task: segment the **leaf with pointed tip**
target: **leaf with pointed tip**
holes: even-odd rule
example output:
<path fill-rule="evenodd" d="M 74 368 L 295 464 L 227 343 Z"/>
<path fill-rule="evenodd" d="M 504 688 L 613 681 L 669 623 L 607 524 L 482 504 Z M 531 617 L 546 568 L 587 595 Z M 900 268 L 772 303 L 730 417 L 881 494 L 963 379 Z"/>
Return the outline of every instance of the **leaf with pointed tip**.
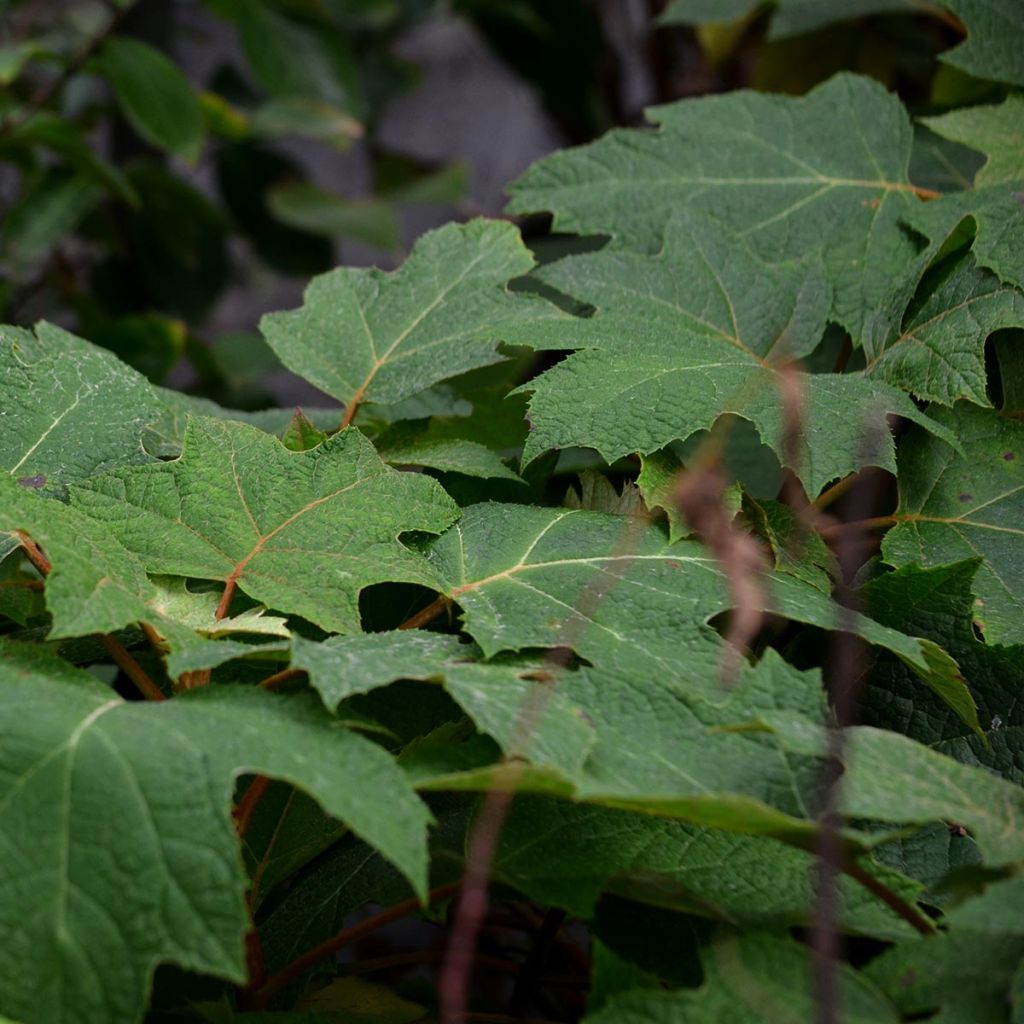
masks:
<path fill-rule="evenodd" d="M 109 466 L 148 460 L 140 442 L 144 429 L 162 414 L 162 406 L 145 378 L 109 353 L 51 324 L 39 323 L 33 336 L 30 332 L 0 328 L 0 460 L 0 467 L 42 494 L 63 497 L 69 484 Z"/>
<path fill-rule="evenodd" d="M 602 1010 L 585 1018 L 585 1024 L 731 1024 L 739 1020 L 753 1024 L 796 1024 L 814 1019 L 818 1006 L 815 963 L 809 948 L 794 941 L 756 932 L 717 940 L 702 952 L 704 980 L 700 989 L 660 990 L 636 990 L 614 997 Z M 848 964 L 839 964 L 837 970 L 842 1024 L 897 1024 L 900 1018 L 894 1006 L 872 985 Z"/>
<path fill-rule="evenodd" d="M 867 368 L 870 376 L 912 393 L 921 399 L 951 405 L 962 398 L 984 407 L 991 404 L 986 391 L 985 343 L 989 336 L 998 329 L 1024 326 L 1024 294 L 1014 288 L 1003 285 L 995 274 L 977 267 L 972 256 L 968 255 L 953 266 L 943 280 L 904 325 L 900 333 L 871 358 Z"/>
<path fill-rule="evenodd" d="M 374 270 L 340 268 L 313 280 L 301 309 L 264 316 L 260 330 L 285 365 L 351 409 L 365 402 L 395 404 L 443 380 L 502 359 L 497 350 L 507 324 L 551 321 L 556 323 L 566 315 L 544 300 L 509 293 L 506 283 L 530 270 L 534 262 L 514 226 L 504 222 L 477 220 L 464 225 L 452 224 L 421 236 L 402 267 L 390 275 Z"/>
<path fill-rule="evenodd" d="M 754 255 L 780 264 L 807 256 L 831 291 L 830 317 L 850 330 L 856 342 L 875 331 L 879 311 L 915 256 L 916 247 L 899 222 L 918 203 L 907 174 L 913 133 L 902 105 L 878 84 L 861 77 L 840 74 L 800 99 L 747 92 L 680 102 L 649 111 L 660 131 L 615 130 L 591 145 L 551 155 L 538 162 L 511 187 L 511 213 L 553 211 L 555 230 L 613 236 L 615 244 L 649 252 L 659 251 L 671 213 L 686 207 L 711 213 L 733 232 L 744 235 Z"/>
<path fill-rule="evenodd" d="M 156 465 L 119 470 L 94 478 L 73 490 L 73 504 L 102 523 L 153 572 L 225 581 L 230 589 L 235 584 L 256 600 L 276 610 L 299 614 L 330 631 L 359 632 L 358 596 L 363 587 L 379 581 L 403 581 L 432 586 L 434 576 L 422 558 L 399 543 L 398 534 L 409 531 L 441 532 L 457 517 L 458 509 L 434 481 L 420 475 L 398 473 L 384 465 L 369 442 L 354 428 L 340 432 L 311 452 L 291 453 L 275 438 L 241 423 L 194 417 L 190 422 L 180 460 Z"/>
<path fill-rule="evenodd" d="M 432 424 L 423 427 L 399 422 L 374 439 L 375 446 L 383 459 L 393 466 L 416 466 L 487 479 L 501 479 L 521 481 L 520 477 L 508 467 L 496 453 L 484 445 L 470 439 L 438 435 Z"/>
<path fill-rule="evenodd" d="M 974 617 L 991 643 L 1024 643 L 1024 425 L 997 413 L 963 403 L 950 410 L 932 409 L 934 417 L 957 434 L 967 455 L 962 456 L 916 429 L 902 441 L 898 480 L 900 497 L 893 527 L 882 540 L 883 559 L 894 567 L 915 563 L 927 568 L 981 556 L 983 560 L 974 581 Z"/>
<path fill-rule="evenodd" d="M 821 341 L 829 311 L 829 292 L 820 267 L 802 260 L 767 262 L 754 253 L 749 239 L 708 218 L 684 214 L 672 219 L 662 252 L 655 256 L 616 250 L 566 258 L 537 272 L 542 281 L 598 308 L 592 316 L 564 319 L 555 335 L 559 347 L 583 349 L 520 388 L 530 392 L 531 431 L 523 453 L 526 462 L 550 448 L 595 447 L 608 462 L 638 451 L 646 455 L 713 425 L 721 415 L 734 413 L 752 422 L 765 443 L 804 480 L 808 491 L 815 494 L 828 482 L 869 464 L 895 470 L 891 436 L 877 425 L 887 412 L 928 424 L 912 401 L 899 390 L 860 374 L 809 374 L 796 371 L 789 361 L 808 354 Z M 793 390 L 795 380 L 802 393 L 803 430 L 794 444 L 783 396 Z M 542 348 L 531 324 L 511 335 L 515 340 Z"/>
<path fill-rule="evenodd" d="M 984 153 L 988 159 L 975 176 L 975 186 L 980 187 L 1024 180 L 1024 98 L 1018 94 L 1011 94 L 998 106 L 977 106 L 951 111 L 936 117 L 923 118 L 922 122 L 932 131 L 943 137 Z"/>
<path fill-rule="evenodd" d="M 469 507 L 451 530 L 427 545 L 426 552 L 446 595 L 462 608 L 466 630 L 489 657 L 499 652 L 534 647 L 570 647 L 597 666 L 627 668 L 632 675 L 644 670 L 662 677 L 692 679 L 703 687 L 715 686 L 724 645 L 706 622 L 731 606 L 722 570 L 708 550 L 695 540 L 670 543 L 663 530 L 640 520 L 587 511 L 560 510 L 493 503 Z M 959 706 L 969 714 L 970 698 L 952 660 L 932 642 L 922 642 L 858 616 L 843 617 L 843 628 L 853 627 L 862 637 L 896 653 L 947 699 L 964 698 Z M 829 629 L 840 628 L 839 607 L 817 589 L 782 573 L 765 576 L 768 610 Z"/>
<path fill-rule="evenodd" d="M 0 653 L 3 799 L 0 803 L 0 879 L 5 893 L 0 918 L 5 935 L 16 936 L 0 950 L 0 1008 L 32 1024 L 74 1020 L 89 1024 L 140 1021 L 154 967 L 164 961 L 238 982 L 245 980 L 244 938 L 251 924 L 243 898 L 245 883 L 229 811 L 233 780 L 240 774 L 258 772 L 285 779 L 305 790 L 398 865 L 421 895 L 425 892 L 427 811 L 382 749 L 340 726 L 306 695 L 283 697 L 245 688 L 211 688 L 163 704 L 125 703 L 93 678 L 40 651 L 6 643 Z"/>

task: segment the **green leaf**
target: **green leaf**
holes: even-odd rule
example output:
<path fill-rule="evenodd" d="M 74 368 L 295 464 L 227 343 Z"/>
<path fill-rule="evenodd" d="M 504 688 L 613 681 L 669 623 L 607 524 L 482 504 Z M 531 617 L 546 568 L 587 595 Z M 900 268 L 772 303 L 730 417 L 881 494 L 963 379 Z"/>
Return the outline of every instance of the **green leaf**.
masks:
<path fill-rule="evenodd" d="M 703 952 L 704 982 L 700 989 L 671 992 L 640 989 L 614 998 L 599 1013 L 585 1017 L 586 1024 L 727 1024 L 739 1020 L 760 1024 L 797 1024 L 814 1019 L 818 1004 L 814 960 L 810 949 L 792 940 L 757 933 L 719 939 Z M 842 963 L 838 968 L 842 1024 L 895 1024 L 900 1018 L 895 1009 L 879 991 L 850 967 Z"/>
<path fill-rule="evenodd" d="M 1024 426 L 995 412 L 962 404 L 951 410 L 932 410 L 932 415 L 950 429 L 955 430 L 967 455 L 960 455 L 917 429 L 907 436 L 900 450 L 899 498 L 895 525 L 883 538 L 882 555 L 894 567 L 915 563 L 927 568 L 981 556 L 983 560 L 974 582 L 975 605 L 974 616 L 990 643 L 1024 643 L 1024 563 L 1021 559 L 1024 455 Z"/>
<path fill-rule="evenodd" d="M 928 424 L 904 393 L 859 374 L 800 374 L 803 426 L 797 441 L 788 441 L 787 413 L 780 396 L 788 393 L 789 360 L 808 354 L 821 341 L 829 309 L 828 290 L 818 267 L 800 262 L 764 263 L 750 247 L 750 241 L 705 218 L 679 217 L 671 221 L 663 251 L 655 257 L 620 250 L 570 257 L 537 272 L 542 282 L 598 307 L 592 316 L 565 319 L 554 333 L 560 347 L 586 348 L 522 387 L 534 393 L 530 403 L 531 430 L 523 456 L 527 462 L 549 448 L 595 447 L 608 463 L 633 452 L 648 454 L 709 427 L 723 414 L 734 413 L 752 421 L 763 441 L 817 493 L 827 482 L 868 464 L 895 470 L 891 436 L 877 425 L 887 412 Z M 514 333 L 513 340 L 541 347 L 534 324 Z"/>
<path fill-rule="evenodd" d="M 981 560 L 975 559 L 923 570 L 914 564 L 880 576 L 866 587 L 863 594 L 874 619 L 940 642 L 956 658 L 976 702 L 983 735 L 971 731 L 932 695 L 921 692 L 905 666 L 893 659 L 883 658 L 876 664 L 866 686 L 861 715 L 864 723 L 892 729 L 953 757 L 962 763 L 986 767 L 1012 782 L 1024 785 L 1024 717 L 1017 696 L 1024 684 L 1022 648 L 991 645 L 979 641 L 972 627 L 974 604 L 972 585 Z"/>
<path fill-rule="evenodd" d="M 712 214 L 730 231 L 743 235 L 753 255 L 774 264 L 808 258 L 831 291 L 830 317 L 848 329 L 857 343 L 875 332 L 880 310 L 916 253 L 914 245 L 899 221 L 919 204 L 907 175 L 913 134 L 902 106 L 880 86 L 863 78 L 841 74 L 800 99 L 746 92 L 682 102 L 650 111 L 659 131 L 616 130 L 584 148 L 554 154 L 538 162 L 512 186 L 511 213 L 552 210 L 555 230 L 588 234 L 611 234 L 617 246 L 658 252 L 670 214 L 685 207 Z"/>
<path fill-rule="evenodd" d="M 382 458 L 393 466 L 419 466 L 445 472 L 454 472 L 479 478 L 521 481 L 520 477 L 507 466 L 497 454 L 483 444 L 459 437 L 445 437 L 443 431 L 439 432 L 433 423 L 426 425 L 414 425 L 408 422 L 396 424 L 373 440 Z"/>
<path fill-rule="evenodd" d="M 404 679 L 440 682 L 481 731 L 495 739 L 507 756 L 525 757 L 558 770 L 569 779 L 577 776 L 595 739 L 582 711 L 557 690 L 557 678 L 542 664 L 479 664 L 473 656 L 476 651 L 452 637 L 412 630 L 331 638 L 317 645 L 296 636 L 293 645 L 292 666 L 305 670 L 328 707 L 333 708 L 344 698 Z"/>
<path fill-rule="evenodd" d="M 914 0 L 776 0 L 771 5 L 774 11 L 768 35 L 768 39 L 776 39 L 816 30 L 835 21 L 850 20 L 872 14 L 887 13 L 916 13 L 922 9 Z M 762 6 L 762 0 L 672 0 L 660 20 L 665 24 L 711 24 L 734 21 Z"/>
<path fill-rule="evenodd" d="M 732 834 L 628 812 L 521 796 L 514 802 L 495 860 L 495 874 L 503 881 L 515 886 L 539 902 L 564 907 L 575 916 L 592 917 L 600 893 L 611 892 L 651 904 L 754 928 L 814 919 L 816 858 L 813 853 L 789 847 L 773 839 Z M 907 923 L 858 883 L 844 876 L 841 880 L 842 928 L 850 932 L 898 940 L 914 934 Z M 870 864 L 864 865 L 912 904 L 921 886 L 893 871 L 885 871 Z"/>
<path fill-rule="evenodd" d="M 1015 0 L 943 0 L 943 4 L 955 13 L 967 27 L 968 35 L 966 40 L 949 52 L 942 54 L 942 60 L 974 76 L 1024 86 L 1024 56 L 1019 45 L 1024 29 L 1024 11 Z"/>
<path fill-rule="evenodd" d="M 277 186 L 268 193 L 268 205 L 271 212 L 283 223 L 290 227 L 320 235 L 354 238 L 383 249 L 396 250 L 400 242 L 400 230 L 395 208 L 389 203 L 376 200 L 352 200 L 329 192 L 310 183 L 293 183 Z"/>
<path fill-rule="evenodd" d="M 848 729 L 844 780 L 841 794 L 842 812 L 848 816 L 903 824 L 922 824 L 936 819 L 966 827 L 989 865 L 999 867 L 1024 859 L 1024 790 L 980 768 L 964 765 L 896 733 L 867 727 Z"/>
<path fill-rule="evenodd" d="M 352 406 L 363 402 L 396 403 L 445 379 L 501 360 L 495 348 L 505 335 L 505 326 L 530 322 L 558 322 L 565 317 L 548 302 L 509 294 L 505 285 L 512 278 L 528 272 L 534 262 L 511 224 L 478 220 L 465 225 L 449 225 L 421 237 L 400 270 L 388 275 L 376 270 L 337 269 L 312 281 L 302 309 L 265 316 L 260 324 L 265 337 L 285 365 L 334 398 Z"/>
<path fill-rule="evenodd" d="M 999 106 L 976 106 L 965 109 L 951 111 L 936 117 L 924 118 L 923 123 L 940 136 L 962 144 L 985 154 L 987 159 L 975 177 L 975 185 L 979 187 L 1024 180 L 1024 95 L 1010 94 Z"/>
<path fill-rule="evenodd" d="M 398 473 L 383 465 L 370 443 L 355 429 L 344 430 L 310 452 L 291 453 L 275 438 L 241 423 L 194 417 L 188 424 L 181 458 L 173 462 L 116 471 L 95 478 L 73 490 L 73 504 L 107 526 L 122 543 L 140 556 L 149 572 L 225 581 L 232 590 L 235 584 L 259 602 L 282 611 L 300 614 L 328 630 L 359 632 L 358 594 L 366 585 L 387 580 L 432 584 L 434 576 L 425 561 L 398 542 L 398 534 L 409 531 L 441 532 L 457 517 L 457 508 L 434 481 L 419 475 Z"/>
<path fill-rule="evenodd" d="M 26 274 L 39 261 L 46 257 L 63 237 L 73 231 L 83 217 L 102 197 L 102 191 L 93 174 L 82 171 L 73 172 L 65 168 L 53 167 L 40 176 L 13 205 L 6 210 L 0 235 L 5 260 L 16 277 Z"/>
<path fill-rule="evenodd" d="M 942 1013 L 934 1019 L 955 1024 L 1006 1024 L 1011 981 L 1024 953 L 1024 940 L 1001 935 L 987 936 L 956 929 L 951 933 L 905 941 L 876 958 L 865 969 L 866 976 L 893 1000 L 903 1014 L 921 1015 L 942 1009 Z"/>
<path fill-rule="evenodd" d="M 558 510 L 492 503 L 468 508 L 454 528 L 428 544 L 427 554 L 445 594 L 462 608 L 465 627 L 489 658 L 499 652 L 534 647 L 570 647 L 595 665 L 621 668 L 631 675 L 650 673 L 665 678 L 685 678 L 701 690 L 714 689 L 724 644 L 705 622 L 731 605 L 721 567 L 707 549 L 695 540 L 670 543 L 663 530 L 640 520 L 587 511 Z M 766 609 L 828 629 L 853 628 L 866 639 L 896 653 L 942 693 L 967 693 L 953 663 L 933 644 L 920 642 L 854 614 L 841 616 L 836 605 L 817 589 L 782 573 L 765 575 Z"/>
<path fill-rule="evenodd" d="M 126 118 L 142 138 L 191 162 L 197 160 L 203 140 L 204 118 L 198 98 L 182 73 L 164 54 L 143 42 L 125 35 L 106 40 L 96 60 L 98 68 L 111 84 Z"/>
<path fill-rule="evenodd" d="M 109 353 L 48 323 L 40 323 L 33 334 L 0 329 L 0 466 L 36 492 L 57 497 L 65 496 L 68 485 L 112 465 L 148 461 L 141 440 L 144 429 L 162 414 L 162 405 L 144 378 Z"/>
<path fill-rule="evenodd" d="M 969 254 L 953 266 L 945 278 L 905 323 L 900 334 L 868 360 L 869 375 L 910 392 L 922 399 L 950 405 L 962 398 L 984 406 L 991 405 L 986 390 L 985 343 L 990 334 L 999 329 L 1024 326 L 1024 293 L 1001 284 L 997 276 L 976 266 Z"/>
<path fill-rule="evenodd" d="M 31 1024 L 76 1019 L 90 1024 L 141 1019 L 154 966 L 164 961 L 241 983 L 245 978 L 244 937 L 250 926 L 237 844 L 229 813 L 233 781 L 238 774 L 259 772 L 282 778 L 303 788 L 396 863 L 421 895 L 425 890 L 427 810 L 405 784 L 390 758 L 379 747 L 339 726 L 305 696 L 282 697 L 243 688 L 215 688 L 161 704 L 126 704 L 94 679 L 41 652 L 7 644 L 0 655 L 4 797 L 0 812 L 0 871 L 6 895 L 0 913 L 5 932 L 21 937 L 0 950 L 2 1008 Z"/>
<path fill-rule="evenodd" d="M 54 638 L 80 636 L 95 632 L 111 632 L 150 617 L 146 604 L 156 593 L 137 558 L 122 547 L 104 526 L 62 503 L 45 499 L 20 486 L 8 476 L 0 476 L 0 531 L 23 531 L 44 548 L 53 568 L 46 582 L 46 605 L 54 619 L 49 636 Z"/>

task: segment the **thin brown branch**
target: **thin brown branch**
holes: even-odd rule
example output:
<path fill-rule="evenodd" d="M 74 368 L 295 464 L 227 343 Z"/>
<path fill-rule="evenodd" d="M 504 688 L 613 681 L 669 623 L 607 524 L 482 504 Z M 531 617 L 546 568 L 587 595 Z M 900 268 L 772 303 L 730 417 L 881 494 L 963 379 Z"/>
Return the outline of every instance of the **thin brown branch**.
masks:
<path fill-rule="evenodd" d="M 32 579 L 15 579 L 11 580 L 4 580 L 0 581 L 0 589 L 26 589 L 36 591 L 42 591 L 44 588 L 44 581 Z"/>
<path fill-rule="evenodd" d="M 416 629 L 428 624 L 440 616 L 450 606 L 451 602 L 447 596 L 442 594 L 427 606 L 404 621 L 397 629 L 404 630 Z"/>
<path fill-rule="evenodd" d="M 159 702 L 168 699 L 157 685 L 116 638 L 109 634 L 97 634 L 97 638 L 111 656 L 114 661 L 131 680 L 147 700 Z"/>
<path fill-rule="evenodd" d="M 246 1001 L 249 1009 L 263 1009 L 275 995 L 300 978 L 310 969 L 348 945 L 392 922 L 407 916 L 423 907 L 419 898 L 414 897 L 379 912 L 336 934 L 300 956 L 273 975 Z M 435 888 L 427 894 L 427 906 L 454 894 L 459 888 L 459 882 L 452 882 Z"/>

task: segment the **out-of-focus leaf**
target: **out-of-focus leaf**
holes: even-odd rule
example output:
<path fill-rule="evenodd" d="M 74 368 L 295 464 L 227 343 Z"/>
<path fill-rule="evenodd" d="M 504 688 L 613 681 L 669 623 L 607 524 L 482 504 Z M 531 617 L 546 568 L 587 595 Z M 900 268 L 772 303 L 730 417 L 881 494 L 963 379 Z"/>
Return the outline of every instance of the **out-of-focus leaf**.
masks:
<path fill-rule="evenodd" d="M 96 60 L 97 67 L 110 82 L 127 119 L 144 139 L 191 162 L 197 160 L 203 139 L 204 119 L 198 98 L 181 71 L 162 53 L 140 40 L 125 36 L 117 36 L 105 42 Z"/>
<path fill-rule="evenodd" d="M 399 228 L 395 209 L 391 204 L 377 200 L 350 200 L 322 189 L 310 183 L 276 185 L 268 194 L 268 208 L 281 222 L 295 229 L 321 235 L 355 238 L 384 249 L 393 250 L 399 245 Z"/>

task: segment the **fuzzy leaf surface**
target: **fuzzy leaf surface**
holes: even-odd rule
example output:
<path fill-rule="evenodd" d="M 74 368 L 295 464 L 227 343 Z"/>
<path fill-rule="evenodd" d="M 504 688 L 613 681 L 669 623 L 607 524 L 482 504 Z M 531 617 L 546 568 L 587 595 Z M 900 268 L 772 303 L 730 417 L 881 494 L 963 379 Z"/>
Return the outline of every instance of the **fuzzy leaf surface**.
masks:
<path fill-rule="evenodd" d="M 352 427 L 309 452 L 291 453 L 275 438 L 241 423 L 194 417 L 189 424 L 181 457 L 177 461 L 115 471 L 93 479 L 73 491 L 73 504 L 103 524 L 153 572 L 231 582 L 268 607 L 300 614 L 330 631 L 359 631 L 358 594 L 368 584 L 391 580 L 431 585 L 433 576 L 424 560 L 397 541 L 404 531 L 441 532 L 457 517 L 457 508 L 434 481 L 420 475 L 398 473 L 384 465 L 368 440 Z"/>
<path fill-rule="evenodd" d="M 562 319 L 563 314 L 550 303 L 508 293 L 507 282 L 530 271 L 534 261 L 512 224 L 479 220 L 463 225 L 449 225 L 425 235 L 416 244 L 401 268 L 393 273 L 341 268 L 316 278 L 309 287 L 301 309 L 264 316 L 261 325 L 265 338 L 286 366 L 346 405 L 367 401 L 392 405 L 448 378 L 503 359 L 497 351 L 506 324 Z"/>
<path fill-rule="evenodd" d="M 962 404 L 951 410 L 932 410 L 938 420 L 956 432 L 969 457 L 957 455 L 951 448 L 916 430 L 904 440 L 900 455 L 899 498 L 895 526 L 883 537 L 883 558 L 894 567 L 913 563 L 929 568 L 980 556 L 982 562 L 974 581 L 974 617 L 990 642 L 1006 644 L 1024 643 L 1024 558 L 1024 425 L 996 412 Z"/>
<path fill-rule="evenodd" d="M 974 185 L 980 187 L 1024 180 L 1024 97 L 1018 94 L 1011 94 L 998 106 L 974 106 L 967 109 L 953 110 L 939 116 L 921 119 L 931 130 L 943 137 L 984 153 L 988 159 L 975 176 Z"/>
<path fill-rule="evenodd" d="M 615 130 L 591 144 L 543 158 L 512 186 L 511 213 L 553 211 L 556 231 L 612 235 L 615 245 L 657 253 L 672 212 L 688 207 L 710 213 L 735 232 L 744 234 L 753 252 L 776 263 L 809 256 L 831 289 L 831 317 L 851 331 L 856 342 L 874 330 L 874 320 L 916 249 L 899 222 L 918 203 L 908 176 L 913 131 L 902 105 L 879 85 L 855 76 L 839 75 L 799 99 L 741 91 L 726 96 L 684 101 L 648 112 L 660 131 Z"/>
<path fill-rule="evenodd" d="M 678 217 L 671 222 L 663 251 L 655 257 L 620 250 L 567 258 L 540 272 L 541 281 L 597 307 L 595 315 L 564 321 L 555 333 L 558 347 L 584 349 L 522 387 L 532 392 L 530 407 L 531 430 L 523 456 L 526 462 L 550 448 L 595 447 L 608 462 L 635 452 L 648 454 L 711 426 L 719 416 L 734 412 L 752 421 L 766 444 L 817 493 L 827 482 L 868 464 L 895 469 L 891 436 L 876 425 L 889 412 L 928 424 L 913 403 L 899 390 L 859 374 L 799 374 L 803 422 L 798 443 L 787 443 L 786 410 L 781 396 L 787 393 L 788 360 L 808 354 L 821 340 L 829 310 L 829 290 L 820 268 L 801 260 L 779 263 L 762 261 L 752 249 L 749 235 L 742 237 L 708 218 Z M 528 326 L 516 339 L 541 347 Z"/>
<path fill-rule="evenodd" d="M 427 809 L 413 794 L 384 750 L 341 727 L 307 697 L 280 697 L 248 689 L 216 688 L 161 704 L 126 703 L 91 677 L 41 652 L 7 644 L 0 654 L 3 800 L 0 804 L 0 877 L 4 891 L 0 927 L 8 938 L 0 952 L 0 1007 L 27 1024 L 132 1022 L 141 1020 L 152 972 L 157 963 L 167 962 L 240 982 L 245 978 L 244 937 L 250 923 L 243 899 L 245 882 L 229 811 L 234 777 L 243 773 L 267 773 L 301 786 L 398 865 L 419 892 L 425 891 Z"/>
<path fill-rule="evenodd" d="M 148 424 L 160 417 L 164 409 L 145 378 L 111 354 L 51 324 L 40 323 L 34 333 L 8 328 L 0 329 L 0 464 L 7 472 L 38 492 L 62 498 L 69 484 L 111 465 L 147 460 L 140 438 Z"/>

